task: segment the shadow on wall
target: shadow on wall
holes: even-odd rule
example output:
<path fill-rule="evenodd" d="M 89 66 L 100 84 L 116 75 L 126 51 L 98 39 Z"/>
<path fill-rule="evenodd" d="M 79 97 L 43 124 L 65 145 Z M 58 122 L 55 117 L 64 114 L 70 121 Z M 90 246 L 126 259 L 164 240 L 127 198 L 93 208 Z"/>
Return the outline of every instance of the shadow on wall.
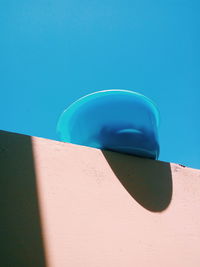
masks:
<path fill-rule="evenodd" d="M 166 209 L 169 205 L 171 201 L 173 188 L 172 181 L 171 169 L 169 163 L 161 162 L 143 158 L 136 157 L 124 154 L 108 151 L 102 150 L 103 154 L 116 176 L 124 187 L 133 198 L 141 205 L 148 210 L 155 212 L 160 212 Z"/>
<path fill-rule="evenodd" d="M 31 137 L 22 135 L 0 131 L 0 183 L 0 201 L 1 205 L 0 214 L 1 218 L 0 225 L 0 266 L 27 267 L 41 267 L 46 266 L 39 212 L 38 199 L 37 195 L 36 182 L 32 152 Z"/>

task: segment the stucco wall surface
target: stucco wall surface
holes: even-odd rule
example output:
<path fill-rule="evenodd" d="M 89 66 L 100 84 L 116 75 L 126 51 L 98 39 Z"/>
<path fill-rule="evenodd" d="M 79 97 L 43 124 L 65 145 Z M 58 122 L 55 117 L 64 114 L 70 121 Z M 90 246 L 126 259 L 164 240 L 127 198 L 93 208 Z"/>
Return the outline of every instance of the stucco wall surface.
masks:
<path fill-rule="evenodd" d="M 2 236 L 1 249 L 3 266 L 98 267 L 106 266 L 110 267 L 155 266 L 174 266 L 179 267 L 194 266 L 200 266 L 200 171 L 175 164 L 145 159 L 119 153 L 111 152 L 44 139 L 0 131 L 0 141 L 1 179 L 2 183 L 0 194 L 3 205 L 1 228 Z"/>

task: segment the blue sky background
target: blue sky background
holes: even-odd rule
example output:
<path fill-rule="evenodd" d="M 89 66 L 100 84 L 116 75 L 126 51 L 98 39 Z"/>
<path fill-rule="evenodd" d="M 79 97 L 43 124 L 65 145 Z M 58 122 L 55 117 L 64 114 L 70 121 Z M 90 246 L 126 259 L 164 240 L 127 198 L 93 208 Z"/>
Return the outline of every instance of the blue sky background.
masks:
<path fill-rule="evenodd" d="M 91 0 L 0 0 L 0 90 L 1 94 L 0 117 L 0 129 L 37 136 L 53 139 L 57 139 L 56 130 L 56 125 L 59 115 L 71 102 L 84 95 L 98 90 L 111 89 L 127 89 L 139 92 L 151 98 L 158 106 L 161 114 L 160 137 L 161 153 L 159 159 L 183 164 L 196 168 L 200 168 L 200 49 L 200 1 L 190 0 Z"/>

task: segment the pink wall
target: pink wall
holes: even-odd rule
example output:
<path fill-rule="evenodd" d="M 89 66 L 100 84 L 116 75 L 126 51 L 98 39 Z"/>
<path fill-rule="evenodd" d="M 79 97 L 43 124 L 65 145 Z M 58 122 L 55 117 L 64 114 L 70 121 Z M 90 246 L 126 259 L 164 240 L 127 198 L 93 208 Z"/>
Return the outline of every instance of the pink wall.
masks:
<path fill-rule="evenodd" d="M 199 242 L 200 238 L 200 171 L 177 165 L 110 152 L 38 138 L 8 133 L 0 132 L 0 139 L 2 150 L 0 155 L 3 162 L 3 175 L 5 180 L 1 189 L 1 198 L 4 202 L 4 217 L 3 222 L 4 232 L 3 238 L 4 247 L 3 260 L 11 266 L 90 267 L 111 266 L 115 267 L 150 266 L 178 266 L 182 267 L 191 266 L 200 266 Z"/>

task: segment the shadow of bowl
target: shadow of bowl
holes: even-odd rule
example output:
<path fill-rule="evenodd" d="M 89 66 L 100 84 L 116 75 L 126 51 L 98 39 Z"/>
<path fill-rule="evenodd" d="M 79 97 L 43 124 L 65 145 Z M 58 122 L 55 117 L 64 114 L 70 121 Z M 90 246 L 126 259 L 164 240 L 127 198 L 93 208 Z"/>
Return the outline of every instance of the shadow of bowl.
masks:
<path fill-rule="evenodd" d="M 152 160 L 149 159 L 136 157 L 128 155 L 110 151 L 102 150 L 103 154 L 116 176 L 124 187 L 133 198 L 142 206 L 146 209 L 150 211 L 156 212 L 160 212 L 166 209 L 169 205 L 171 201 L 173 188 L 172 181 L 171 168 L 169 163 Z"/>

